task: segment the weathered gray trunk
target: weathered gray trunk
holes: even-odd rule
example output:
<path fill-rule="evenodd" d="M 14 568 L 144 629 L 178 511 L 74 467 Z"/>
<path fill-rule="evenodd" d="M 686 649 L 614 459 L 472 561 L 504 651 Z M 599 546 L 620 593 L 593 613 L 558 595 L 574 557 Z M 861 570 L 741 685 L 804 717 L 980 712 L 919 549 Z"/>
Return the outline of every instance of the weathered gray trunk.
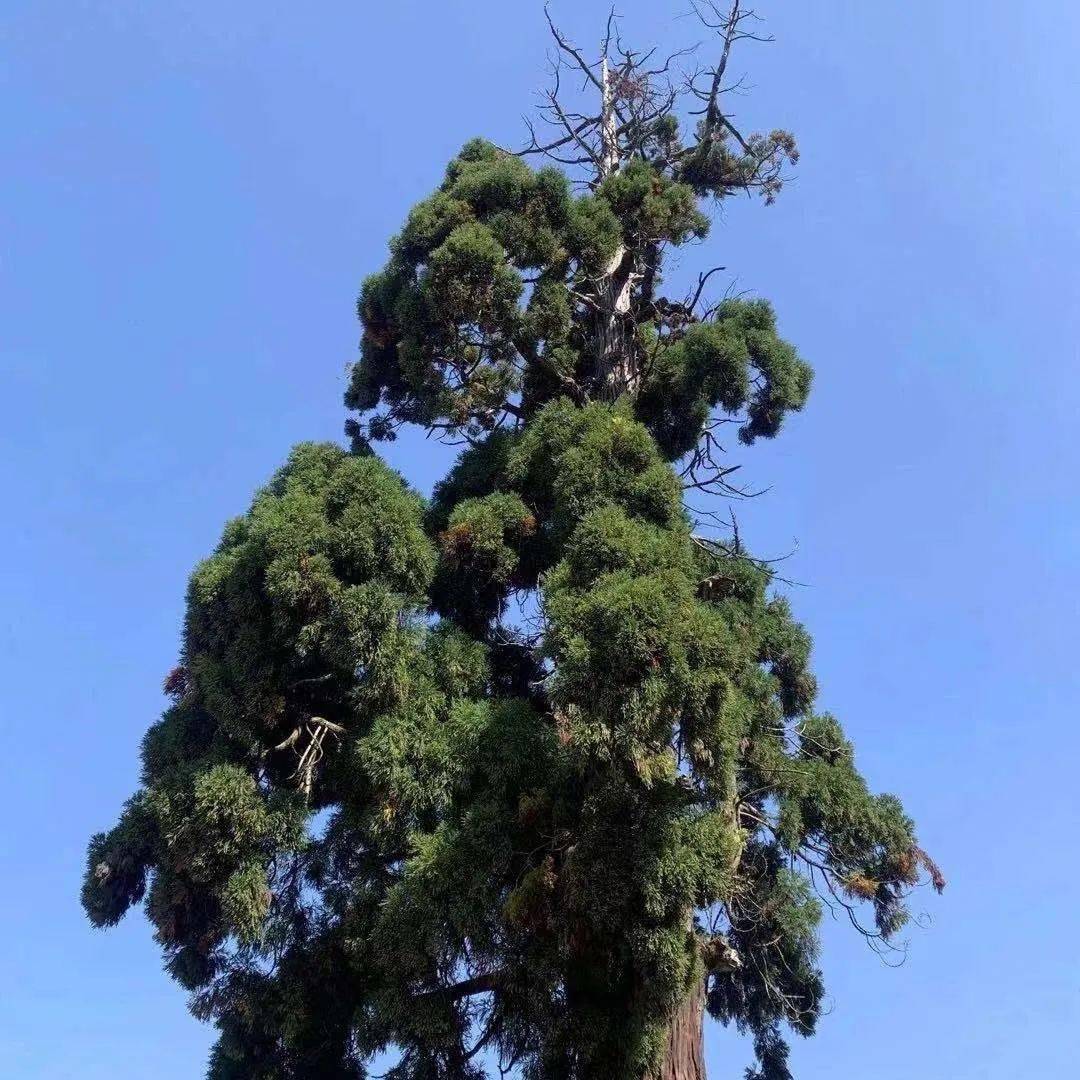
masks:
<path fill-rule="evenodd" d="M 592 348 L 596 364 L 596 395 L 602 400 L 613 402 L 624 394 L 635 392 L 639 375 L 634 325 L 630 313 L 633 288 L 638 277 L 635 254 L 620 244 L 597 283 L 592 331 Z M 598 163 L 601 180 L 617 171 L 621 162 L 615 108 L 615 98 L 609 62 L 605 56 L 602 65 L 602 98 L 601 129 L 603 148 L 601 159 Z"/>
<path fill-rule="evenodd" d="M 629 266 L 633 257 L 621 249 L 598 286 L 597 309 L 595 314 L 593 347 L 596 358 L 597 397 L 611 403 L 624 394 L 636 392 L 639 377 L 637 347 L 633 322 L 629 313 L 633 276 Z"/>
<path fill-rule="evenodd" d="M 639 254 L 621 244 L 595 285 L 595 309 L 592 320 L 592 348 L 596 369 L 596 397 L 611 403 L 624 394 L 637 392 L 641 374 L 641 355 L 632 308 L 634 286 L 642 278 L 638 270 Z"/>

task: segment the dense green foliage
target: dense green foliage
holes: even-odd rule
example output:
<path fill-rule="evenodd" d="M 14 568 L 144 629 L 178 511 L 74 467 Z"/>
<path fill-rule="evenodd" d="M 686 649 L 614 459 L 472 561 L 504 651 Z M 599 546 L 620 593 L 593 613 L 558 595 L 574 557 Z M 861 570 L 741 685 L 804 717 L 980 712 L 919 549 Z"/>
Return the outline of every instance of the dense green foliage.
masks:
<path fill-rule="evenodd" d="M 377 439 L 391 437 L 400 423 L 410 422 L 478 436 L 500 424 L 509 410 L 524 418 L 552 399 L 565 394 L 578 402 L 604 393 L 590 314 L 581 312 L 597 279 L 620 253 L 646 247 L 651 253 L 632 312 L 625 315 L 628 350 L 642 358 L 640 384 L 634 387 L 635 414 L 651 429 L 665 455 L 673 459 L 693 449 L 716 406 L 733 415 L 747 410 L 739 436 L 744 442 L 777 434 L 786 411 L 803 407 L 809 389 L 810 370 L 777 334 L 772 310 L 766 302 L 727 300 L 707 322 L 693 322 L 673 304 L 657 302 L 659 249 L 706 235 L 710 223 L 698 207 L 694 186 L 655 163 L 637 159 L 583 195 L 573 196 L 567 176 L 551 166 L 537 171 L 483 140 L 470 142 L 450 165 L 440 190 L 412 210 L 385 269 L 365 281 L 358 305 L 364 328 L 362 360 L 354 368 L 346 404 L 362 413 L 384 407 L 371 418 L 362 433 Z"/>
<path fill-rule="evenodd" d="M 873 912 L 872 938 L 888 939 L 905 923 L 905 894 L 925 869 L 941 884 L 898 801 L 869 792 L 837 720 L 816 710 L 809 641 L 765 565 L 732 539 L 697 537 L 683 501 L 684 481 L 718 419 L 736 423 L 742 443 L 773 436 L 807 398 L 811 370 L 779 335 L 767 302 L 727 300 L 705 311 L 660 297 L 661 254 L 708 231 L 703 200 L 751 187 L 765 158 L 794 149 L 784 132 L 730 150 L 720 133 L 683 145 L 672 115 L 643 121 L 618 164 L 576 194 L 567 175 L 472 141 L 450 165 L 440 189 L 412 210 L 384 268 L 362 286 L 363 351 L 347 394 L 353 449 L 303 444 L 192 575 L 180 664 L 165 685 L 173 702 L 144 738 L 142 783 L 112 830 L 91 840 L 82 902 L 95 925 L 110 925 L 143 900 L 172 974 L 221 1033 L 209 1067 L 210 1080 L 360 1080 L 374 1054 L 394 1051 L 393 1080 L 481 1077 L 492 1055 L 535 1080 L 642 1079 L 664 1062 L 673 1018 L 696 995 L 715 1017 L 753 1035 L 761 1080 L 789 1077 L 783 1027 L 811 1034 L 822 1007 L 817 928 L 825 902 Z M 427 505 L 370 450 L 405 422 L 464 437 L 469 444 Z"/>

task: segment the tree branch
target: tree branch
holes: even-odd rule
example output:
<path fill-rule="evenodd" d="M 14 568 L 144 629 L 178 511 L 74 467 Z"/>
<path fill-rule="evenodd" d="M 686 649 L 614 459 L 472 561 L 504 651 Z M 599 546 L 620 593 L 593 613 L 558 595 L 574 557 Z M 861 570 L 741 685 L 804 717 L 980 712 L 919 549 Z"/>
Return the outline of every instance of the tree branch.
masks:
<path fill-rule="evenodd" d="M 505 976 L 504 971 L 498 970 L 468 978 L 450 986 L 434 988 L 417 995 L 417 1001 L 440 999 L 451 1002 L 486 993 L 497 992 Z"/>

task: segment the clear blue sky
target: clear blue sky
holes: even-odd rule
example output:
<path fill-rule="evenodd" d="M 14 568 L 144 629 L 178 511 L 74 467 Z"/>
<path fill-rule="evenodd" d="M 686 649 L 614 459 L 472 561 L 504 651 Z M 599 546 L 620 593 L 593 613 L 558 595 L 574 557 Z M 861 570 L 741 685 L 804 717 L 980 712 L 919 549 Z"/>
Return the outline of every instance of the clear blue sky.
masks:
<path fill-rule="evenodd" d="M 355 355 L 354 294 L 409 206 L 437 182 L 446 158 L 474 133 L 512 144 L 541 81 L 545 46 L 539 0 L 329 0 L 301 4 L 279 0 L 5 0 L 0 13 L 0 865 L 0 1074 L 33 1080 L 200 1077 L 211 1033 L 186 1016 L 182 994 L 167 981 L 141 915 L 106 934 L 89 929 L 76 899 L 87 834 L 111 823 L 136 780 L 138 738 L 161 707 L 160 682 L 174 662 L 186 574 L 297 440 L 340 437 L 344 365 Z M 775 444 L 746 454 L 746 473 L 774 492 L 742 510 L 743 532 L 760 552 L 784 552 L 798 539 L 796 607 L 815 636 L 823 704 L 844 718 L 875 787 L 901 792 L 951 883 L 944 899 L 924 898 L 933 925 L 913 932 L 907 965 L 891 972 L 840 927 L 828 929 L 825 965 L 834 1005 L 817 1038 L 794 1050 L 799 1078 L 998 1080 L 1073 1074 L 1080 1045 L 1080 983 L 1073 930 L 1080 879 L 1077 766 L 1080 341 L 1080 125 L 1076 122 L 1080 12 L 1075 0 L 907 0 L 760 1 L 778 43 L 741 56 L 758 89 L 743 105 L 746 122 L 794 129 L 805 152 L 798 179 L 772 209 L 732 202 L 706 248 L 682 259 L 723 262 L 741 287 L 773 299 L 784 331 L 818 369 L 810 406 Z M 677 42 L 693 29 L 672 19 L 681 0 L 621 0 L 630 37 Z M 448 465 L 444 450 L 413 438 L 395 446 L 391 459 L 425 490 Z M 731 1033 L 709 1033 L 713 1078 L 739 1077 L 750 1049 Z M 597 37 L 605 3 L 557 0 L 556 11 L 581 40 Z"/>

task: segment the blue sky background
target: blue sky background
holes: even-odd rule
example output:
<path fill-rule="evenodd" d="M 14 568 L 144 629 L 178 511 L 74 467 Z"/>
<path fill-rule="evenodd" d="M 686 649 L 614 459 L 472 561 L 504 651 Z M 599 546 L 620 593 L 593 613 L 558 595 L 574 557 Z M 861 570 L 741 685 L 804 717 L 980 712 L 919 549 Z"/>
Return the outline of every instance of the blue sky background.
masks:
<path fill-rule="evenodd" d="M 161 708 L 160 681 L 174 663 L 186 574 L 297 440 L 340 437 L 345 366 L 355 355 L 354 295 L 409 206 L 438 183 L 445 160 L 474 133 L 514 144 L 542 79 L 545 44 L 539 0 L 350 1 L 6 0 L 0 11 L 0 903 L 0 1074 L 32 1080 L 200 1076 L 211 1032 L 192 1021 L 165 975 L 141 914 L 107 934 L 90 930 L 76 899 L 88 833 L 110 824 L 136 782 L 138 737 Z M 774 208 L 731 201 L 704 249 L 683 252 L 684 272 L 721 261 L 740 287 L 774 300 L 783 330 L 818 370 L 810 405 L 775 444 L 745 452 L 745 474 L 774 491 L 740 511 L 744 537 L 765 555 L 799 547 L 788 572 L 809 584 L 793 600 L 814 636 L 823 703 L 846 722 L 873 785 L 902 794 L 951 884 L 944 898 L 924 897 L 933 925 L 913 932 L 907 965 L 889 971 L 841 926 L 828 927 L 824 961 L 834 1005 L 817 1038 L 794 1050 L 799 1078 L 999 1080 L 1072 1074 L 1080 1044 L 1080 986 L 1073 929 L 1079 887 L 1077 588 L 1080 582 L 1078 295 L 1080 138 L 1076 116 L 1080 7 L 1072 0 L 761 3 L 778 43 L 740 55 L 758 89 L 740 106 L 745 123 L 793 128 L 805 152 L 797 178 Z M 621 0 L 628 37 L 678 43 L 694 32 L 678 0 Z M 448 451 L 410 437 L 389 455 L 425 491 L 448 466 Z M 751 1052 L 732 1032 L 710 1031 L 712 1077 L 738 1077 Z M 582 42 L 597 40 L 605 3 L 556 0 L 555 13 Z"/>

